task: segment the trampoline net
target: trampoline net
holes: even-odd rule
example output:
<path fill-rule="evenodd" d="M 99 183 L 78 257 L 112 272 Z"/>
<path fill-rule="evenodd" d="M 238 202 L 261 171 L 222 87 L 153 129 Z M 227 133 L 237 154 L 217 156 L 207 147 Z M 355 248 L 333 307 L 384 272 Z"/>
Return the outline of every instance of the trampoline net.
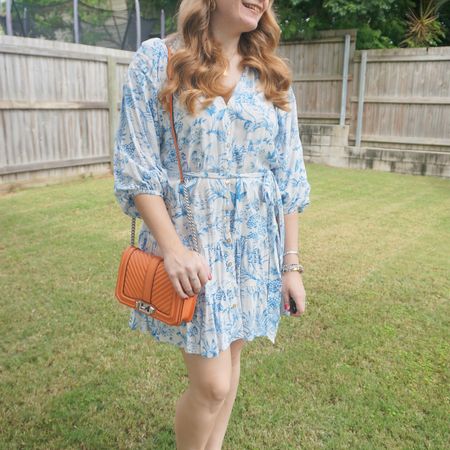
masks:
<path fill-rule="evenodd" d="M 93 1 L 85 0 L 78 0 L 79 44 L 100 46 L 134 51 L 136 50 L 137 30 L 135 1 L 97 0 Z M 73 1 L 29 0 L 13 0 L 11 9 L 12 17 L 13 35 L 18 36 L 31 37 L 70 42 L 75 42 L 74 21 L 74 6 Z M 140 6 L 141 41 L 157 36 L 161 36 L 161 10 L 155 2 L 148 2 Z M 165 6 L 164 34 L 166 35 L 174 31 L 176 26 L 170 5 Z M 0 9 L 0 24 L 2 34 L 6 34 L 6 10 L 5 3 L 2 3 Z"/>

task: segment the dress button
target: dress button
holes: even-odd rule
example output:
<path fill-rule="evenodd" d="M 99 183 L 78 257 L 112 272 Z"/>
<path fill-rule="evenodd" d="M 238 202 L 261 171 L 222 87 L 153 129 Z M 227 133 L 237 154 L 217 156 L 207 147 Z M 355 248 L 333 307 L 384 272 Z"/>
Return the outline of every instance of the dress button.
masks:
<path fill-rule="evenodd" d="M 226 181 L 225 179 L 225 184 L 228 185 L 230 184 L 230 180 L 228 178 Z"/>
<path fill-rule="evenodd" d="M 226 242 L 231 243 L 232 241 L 231 237 L 227 237 L 226 240 Z"/>

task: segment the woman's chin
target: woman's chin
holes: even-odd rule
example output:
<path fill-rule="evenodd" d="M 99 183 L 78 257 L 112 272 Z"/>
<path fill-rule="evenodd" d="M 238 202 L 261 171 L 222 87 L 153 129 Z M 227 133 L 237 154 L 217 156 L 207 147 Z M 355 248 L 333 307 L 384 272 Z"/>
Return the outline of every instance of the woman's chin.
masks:
<path fill-rule="evenodd" d="M 253 14 L 253 12 L 247 10 L 247 8 L 241 4 L 240 7 L 239 11 L 241 18 L 241 22 L 244 23 L 249 30 L 250 31 L 256 28 L 260 19 L 261 16 Z"/>
<path fill-rule="evenodd" d="M 253 30 L 257 28 L 258 22 L 257 20 L 247 17 L 242 17 L 241 19 L 242 29 L 243 27 L 243 32 L 248 32 Z"/>

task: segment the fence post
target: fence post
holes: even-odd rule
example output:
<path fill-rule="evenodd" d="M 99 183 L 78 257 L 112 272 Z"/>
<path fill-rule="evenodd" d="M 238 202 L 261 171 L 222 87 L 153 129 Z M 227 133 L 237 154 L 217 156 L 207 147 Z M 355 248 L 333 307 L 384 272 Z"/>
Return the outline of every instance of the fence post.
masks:
<path fill-rule="evenodd" d="M 165 14 L 164 9 L 161 9 L 160 16 L 160 30 L 161 28 L 160 38 L 163 39 L 165 38 Z"/>
<path fill-rule="evenodd" d="M 340 123 L 339 121 L 340 126 L 345 126 L 346 112 L 347 99 L 348 87 L 348 72 L 349 66 L 350 44 L 350 35 L 346 33 L 345 38 L 344 44 L 343 67 L 342 83 L 341 100 Z"/>
<path fill-rule="evenodd" d="M 361 146 L 361 139 L 363 120 L 364 97 L 365 93 L 365 80 L 366 76 L 367 56 L 367 51 L 363 50 L 361 54 L 360 70 L 359 75 L 359 83 L 358 106 L 357 120 L 356 133 L 355 146 Z"/>
<path fill-rule="evenodd" d="M 136 21 L 136 50 L 139 49 L 141 42 L 141 29 L 140 10 L 140 5 L 139 0 L 135 0 Z"/>
<path fill-rule="evenodd" d="M 13 31 L 12 20 L 11 12 L 12 0 L 6 0 L 6 25 L 7 35 L 13 35 Z"/>
<path fill-rule="evenodd" d="M 108 116 L 109 136 L 110 158 L 110 168 L 112 174 L 113 172 L 113 165 L 115 136 L 117 120 L 117 103 L 118 95 L 117 88 L 116 69 L 117 65 L 116 60 L 111 56 L 107 56 L 107 72 L 108 102 L 109 112 Z"/>
<path fill-rule="evenodd" d="M 79 28 L 78 9 L 78 0 L 73 0 L 73 16 L 74 23 L 73 21 L 74 31 L 74 37 L 75 43 L 79 44 Z"/>

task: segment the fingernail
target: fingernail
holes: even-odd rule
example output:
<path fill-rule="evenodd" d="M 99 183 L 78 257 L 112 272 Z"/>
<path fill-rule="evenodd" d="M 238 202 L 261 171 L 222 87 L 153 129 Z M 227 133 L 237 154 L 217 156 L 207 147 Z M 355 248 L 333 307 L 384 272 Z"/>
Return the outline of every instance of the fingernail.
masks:
<path fill-rule="evenodd" d="M 212 278 L 212 276 L 211 272 L 208 276 L 208 277 L 211 281 Z"/>

